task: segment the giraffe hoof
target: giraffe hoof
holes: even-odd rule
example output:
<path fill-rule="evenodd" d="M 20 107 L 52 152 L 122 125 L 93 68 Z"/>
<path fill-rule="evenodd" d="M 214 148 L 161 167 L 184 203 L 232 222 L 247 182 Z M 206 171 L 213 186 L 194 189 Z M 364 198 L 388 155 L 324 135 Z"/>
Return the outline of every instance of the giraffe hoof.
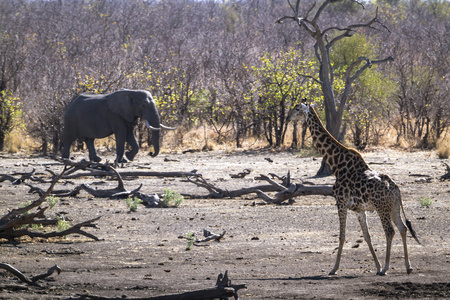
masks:
<path fill-rule="evenodd" d="M 384 276 L 387 274 L 385 272 L 381 271 L 379 272 L 377 272 L 376 275 L 380 276 Z"/>
<path fill-rule="evenodd" d="M 414 268 L 408 268 L 407 271 L 408 276 L 410 273 L 412 273 L 413 269 Z"/>
<path fill-rule="evenodd" d="M 336 272 L 332 270 L 333 271 L 331 271 L 327 274 L 331 276 L 333 275 L 336 275 Z"/>

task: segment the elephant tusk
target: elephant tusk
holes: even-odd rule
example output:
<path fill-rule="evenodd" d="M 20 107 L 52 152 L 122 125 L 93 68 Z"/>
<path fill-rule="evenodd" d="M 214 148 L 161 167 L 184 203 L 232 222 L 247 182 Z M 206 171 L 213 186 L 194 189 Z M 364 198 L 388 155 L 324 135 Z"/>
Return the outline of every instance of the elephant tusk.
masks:
<path fill-rule="evenodd" d="M 164 125 L 160 124 L 160 128 L 156 128 L 150 125 L 148 121 L 146 120 L 145 119 L 145 123 L 147 127 L 151 130 L 156 131 L 158 131 L 162 129 L 171 130 L 175 130 L 176 128 L 169 127 Z"/>
<path fill-rule="evenodd" d="M 145 123 L 148 128 L 153 131 L 159 131 L 162 129 L 160 128 L 156 128 L 150 125 L 146 119 L 145 122 Z"/>
<path fill-rule="evenodd" d="M 174 130 L 177 129 L 173 127 L 169 127 L 162 124 L 160 124 L 161 128 L 168 130 Z"/>

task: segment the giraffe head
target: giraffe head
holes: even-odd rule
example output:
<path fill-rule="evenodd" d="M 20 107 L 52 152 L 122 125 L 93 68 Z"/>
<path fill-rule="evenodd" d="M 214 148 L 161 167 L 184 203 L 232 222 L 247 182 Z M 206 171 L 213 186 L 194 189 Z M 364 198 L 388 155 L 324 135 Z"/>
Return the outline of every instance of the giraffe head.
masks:
<path fill-rule="evenodd" d="M 287 122 L 289 122 L 297 117 L 297 115 L 301 112 L 303 112 L 307 119 L 310 111 L 310 108 L 314 108 L 314 104 L 308 105 L 302 103 L 298 104 L 290 111 L 288 115 Z"/>

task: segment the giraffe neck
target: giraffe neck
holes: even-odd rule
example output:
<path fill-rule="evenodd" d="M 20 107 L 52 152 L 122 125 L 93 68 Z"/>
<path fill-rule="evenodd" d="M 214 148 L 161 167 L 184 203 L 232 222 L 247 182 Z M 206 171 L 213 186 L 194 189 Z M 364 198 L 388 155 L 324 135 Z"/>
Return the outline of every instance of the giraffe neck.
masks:
<path fill-rule="evenodd" d="M 368 165 L 365 162 L 360 153 L 353 149 L 349 149 L 336 140 L 326 129 L 316 113 L 311 106 L 307 118 L 307 124 L 312 136 L 314 144 L 322 156 L 325 162 L 330 168 L 335 176 L 338 178 L 349 173 L 353 173 L 359 171 L 364 171 L 369 169 Z"/>

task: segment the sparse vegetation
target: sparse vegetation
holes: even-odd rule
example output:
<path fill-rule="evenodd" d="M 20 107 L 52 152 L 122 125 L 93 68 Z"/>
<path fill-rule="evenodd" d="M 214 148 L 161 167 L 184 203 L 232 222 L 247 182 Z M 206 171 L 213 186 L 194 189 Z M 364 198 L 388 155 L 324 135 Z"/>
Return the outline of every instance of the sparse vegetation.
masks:
<path fill-rule="evenodd" d="M 164 189 L 164 194 L 160 203 L 160 207 L 166 208 L 171 207 L 178 207 L 183 203 L 184 199 L 185 198 L 179 194 L 181 193 L 167 189 Z"/>
<path fill-rule="evenodd" d="M 185 237 L 187 240 L 187 244 L 186 251 L 187 251 L 191 250 L 195 242 L 196 238 L 196 237 L 195 233 L 191 232 L 187 232 L 189 233 L 186 233 Z"/>
<path fill-rule="evenodd" d="M 59 202 L 59 197 L 52 196 L 48 196 L 46 199 L 47 204 L 48 204 L 50 209 L 54 208 Z"/>
<path fill-rule="evenodd" d="M 430 197 L 420 197 L 419 200 L 420 205 L 423 207 L 429 207 L 432 203 L 432 201 Z"/>
<path fill-rule="evenodd" d="M 56 228 L 57 226 L 57 231 L 63 231 L 68 229 L 69 227 L 70 229 L 70 222 L 66 220 L 62 217 L 57 217 L 57 223 Z"/>
<path fill-rule="evenodd" d="M 28 200 L 24 203 L 19 204 L 19 208 L 24 208 L 30 205 L 31 203 L 32 202 Z M 27 215 L 31 213 L 30 212 L 29 210 L 25 212 L 24 211 L 23 215 Z"/>
<path fill-rule="evenodd" d="M 446 159 L 450 158 L 450 138 L 445 138 L 440 140 L 439 140 L 437 144 L 437 153 L 439 158 L 442 159 Z"/>
<path fill-rule="evenodd" d="M 127 206 L 130 210 L 132 212 L 136 212 L 138 208 L 139 204 L 141 204 L 143 201 L 137 197 L 132 197 L 134 198 L 129 198 L 125 199 Z"/>

